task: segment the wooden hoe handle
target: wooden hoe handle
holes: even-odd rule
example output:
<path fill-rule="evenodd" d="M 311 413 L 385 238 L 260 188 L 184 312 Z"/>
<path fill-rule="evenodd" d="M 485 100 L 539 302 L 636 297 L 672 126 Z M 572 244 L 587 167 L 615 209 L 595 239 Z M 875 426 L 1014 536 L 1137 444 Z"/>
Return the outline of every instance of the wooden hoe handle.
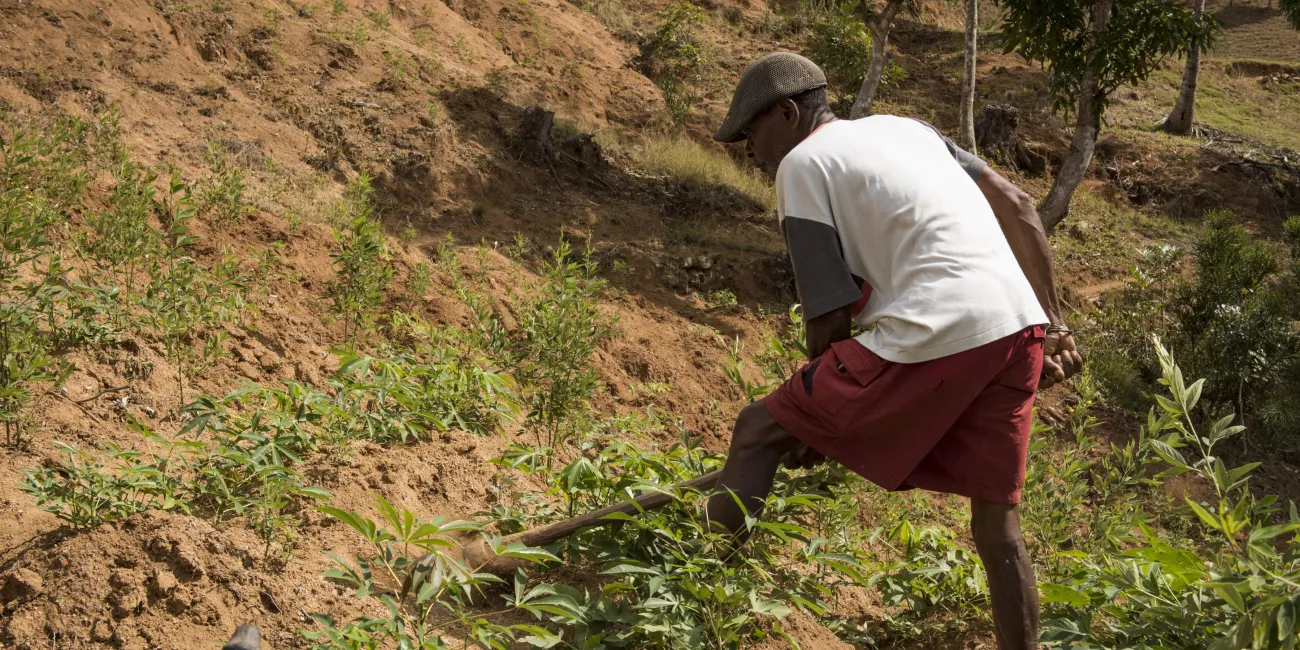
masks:
<path fill-rule="evenodd" d="M 685 488 L 692 488 L 703 491 L 712 490 L 720 477 L 721 469 L 690 480 L 674 484 L 662 492 L 652 492 L 633 499 L 538 528 L 524 531 L 501 538 L 503 544 L 520 542 L 528 546 L 541 546 L 569 536 L 583 529 L 600 526 L 613 522 L 602 518 L 616 512 L 634 516 L 643 510 L 655 509 L 672 501 L 671 491 Z M 479 537 L 462 548 L 467 565 L 480 571 L 495 573 L 507 573 L 529 562 L 507 557 L 497 557 L 483 538 Z"/>

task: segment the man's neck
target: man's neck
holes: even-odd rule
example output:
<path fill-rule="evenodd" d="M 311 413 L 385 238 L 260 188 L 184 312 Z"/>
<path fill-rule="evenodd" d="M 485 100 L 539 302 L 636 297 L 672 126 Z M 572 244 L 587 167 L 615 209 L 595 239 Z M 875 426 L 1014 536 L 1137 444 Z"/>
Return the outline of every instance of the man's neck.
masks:
<path fill-rule="evenodd" d="M 814 116 L 810 121 L 807 132 L 800 141 L 808 138 L 824 126 L 839 119 L 831 111 L 823 111 Z"/>

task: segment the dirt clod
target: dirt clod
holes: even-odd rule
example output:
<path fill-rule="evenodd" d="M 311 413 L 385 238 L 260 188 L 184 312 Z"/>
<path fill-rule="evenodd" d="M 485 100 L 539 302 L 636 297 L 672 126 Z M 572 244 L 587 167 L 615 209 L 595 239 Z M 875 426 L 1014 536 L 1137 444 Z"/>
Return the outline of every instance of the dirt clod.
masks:
<path fill-rule="evenodd" d="M 31 597 L 40 593 L 43 587 L 43 580 L 40 575 L 30 569 L 19 568 L 4 576 L 0 588 L 0 603 L 7 603 Z"/>

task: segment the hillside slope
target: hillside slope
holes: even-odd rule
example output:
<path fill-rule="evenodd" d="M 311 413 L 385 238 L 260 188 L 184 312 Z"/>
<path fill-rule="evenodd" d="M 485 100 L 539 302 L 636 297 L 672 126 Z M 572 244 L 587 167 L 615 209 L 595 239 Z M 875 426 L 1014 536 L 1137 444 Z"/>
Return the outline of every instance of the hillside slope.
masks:
<path fill-rule="evenodd" d="M 0 643 L 17 647 L 215 648 L 239 622 L 257 622 L 272 648 L 308 647 L 296 630 L 313 628 L 309 614 L 383 615 L 322 576 L 333 564 L 326 551 L 350 557 L 370 550 L 353 531 L 313 509 L 310 495 L 296 494 L 282 510 L 291 524 L 232 512 L 216 518 L 155 509 L 81 531 L 43 510 L 18 484 L 41 469 L 68 475 L 62 442 L 87 452 L 111 444 L 152 454 L 171 454 L 168 441 L 200 439 L 183 407 L 198 395 L 224 396 L 248 385 L 305 385 L 337 399 L 348 379 L 349 346 L 377 356 L 464 354 L 491 371 L 519 372 L 480 350 L 448 352 L 486 322 L 475 309 L 486 302 L 515 339 L 526 338 L 527 299 L 545 293 L 561 238 L 590 253 L 603 283 L 594 312 L 613 327 L 591 355 L 593 435 L 572 457 L 595 456 L 599 444 L 626 442 L 662 450 L 696 434 L 706 451 L 724 451 L 734 414 L 749 400 L 735 379 L 760 384 L 769 365 L 791 362 L 771 349 L 768 332 L 786 332 L 792 279 L 766 195 L 721 147 L 701 143 L 723 114 L 730 86 L 754 55 L 782 46 L 769 8 L 758 2 L 706 2 L 711 86 L 680 130 L 670 124 L 661 91 L 635 68 L 636 41 L 653 31 L 667 2 L 532 0 L 0 1 L 0 132 L 10 147 L 21 133 L 49 133 L 68 114 L 84 120 L 73 145 L 88 181 L 82 198 L 60 206 L 51 245 L 81 283 L 119 281 L 122 299 L 88 322 L 121 321 L 110 337 L 57 350 L 72 367 L 59 389 L 39 388 L 24 411 L 24 438 L 0 450 Z M 1117 130 L 1056 243 L 1067 293 L 1086 301 L 1126 271 L 1139 243 L 1185 238 L 1206 207 L 1229 205 L 1266 233 L 1300 206 L 1300 196 L 1287 186 L 1261 193 L 1221 167 L 1257 144 L 1294 148 L 1295 88 L 1266 89 L 1245 97 L 1261 108 L 1238 124 L 1206 118 L 1251 140 L 1217 148 L 1145 131 L 1178 82 L 1173 61 L 1152 82 L 1117 101 Z M 371 514 L 377 494 L 423 518 L 461 518 L 512 506 L 522 493 L 557 508 L 561 500 L 543 477 L 508 465 L 511 443 L 531 442 L 532 430 L 516 417 L 477 433 L 463 422 L 433 426 L 407 445 L 360 436 L 311 450 L 296 467 L 303 484 L 328 489 L 332 506 Z M 147 296 L 126 300 L 145 271 L 106 272 L 87 251 L 99 216 L 117 209 L 124 177 L 156 188 L 160 203 L 173 170 L 200 196 L 243 183 L 233 217 L 208 204 L 188 223 L 194 242 L 172 247 L 159 235 L 140 260 L 191 259 L 212 270 L 228 259 L 240 281 L 243 303 L 230 318 L 167 338 L 153 325 Z M 881 109 L 924 118 L 948 131 L 955 126 L 961 39 L 951 6 L 925 2 L 919 18 L 900 27 L 897 61 L 909 75 L 881 95 Z M 384 227 L 393 277 L 373 314 L 409 313 L 425 326 L 379 321 L 359 335 L 336 305 L 340 244 L 358 212 L 356 192 L 372 176 L 370 206 Z M 992 52 L 981 63 L 981 101 L 1016 105 L 1030 144 L 1058 161 L 1067 143 L 1063 120 L 1048 113 L 1040 69 Z M 988 621 L 961 619 L 925 632 L 928 647 L 991 647 Z M 889 618 L 879 593 L 854 587 L 831 599 L 831 616 L 871 623 Z M 530 156 L 529 106 L 555 111 L 560 154 L 540 162 Z M 847 647 L 829 628 L 801 612 L 783 628 L 806 649 Z M 1260 87 L 1259 75 L 1211 67 L 1208 94 Z M 652 150 L 695 159 L 707 171 L 689 178 L 646 163 Z M 601 590 L 594 561 L 546 579 Z M 169 345 L 182 339 L 204 358 L 187 376 Z M 153 231 L 169 234 L 174 215 L 150 202 L 147 220 Z M 158 176 L 125 174 L 119 147 Z M 385 398 L 367 394 L 353 406 L 374 417 Z M 231 424 L 255 407 L 231 401 Z M 931 510 L 951 514 L 962 505 L 937 499 Z M 1046 178 L 1015 177 L 1041 195 Z M 863 509 L 852 520 L 875 524 L 882 515 Z M 1255 55 L 1240 43 L 1224 50 L 1224 56 Z M 1043 399 L 1059 409 L 1064 388 Z M 774 633 L 760 647 L 785 647 Z M 1281 46 L 1269 58 L 1294 57 Z"/>

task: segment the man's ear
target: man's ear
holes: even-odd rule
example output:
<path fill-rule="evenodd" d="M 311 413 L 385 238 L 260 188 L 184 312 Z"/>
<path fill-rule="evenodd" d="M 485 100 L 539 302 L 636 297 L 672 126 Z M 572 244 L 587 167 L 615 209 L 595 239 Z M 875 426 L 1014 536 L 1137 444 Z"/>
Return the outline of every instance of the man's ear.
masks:
<path fill-rule="evenodd" d="M 777 103 L 778 109 L 783 120 L 789 125 L 793 126 L 798 125 L 800 116 L 798 105 L 789 98 L 784 98 Z"/>

